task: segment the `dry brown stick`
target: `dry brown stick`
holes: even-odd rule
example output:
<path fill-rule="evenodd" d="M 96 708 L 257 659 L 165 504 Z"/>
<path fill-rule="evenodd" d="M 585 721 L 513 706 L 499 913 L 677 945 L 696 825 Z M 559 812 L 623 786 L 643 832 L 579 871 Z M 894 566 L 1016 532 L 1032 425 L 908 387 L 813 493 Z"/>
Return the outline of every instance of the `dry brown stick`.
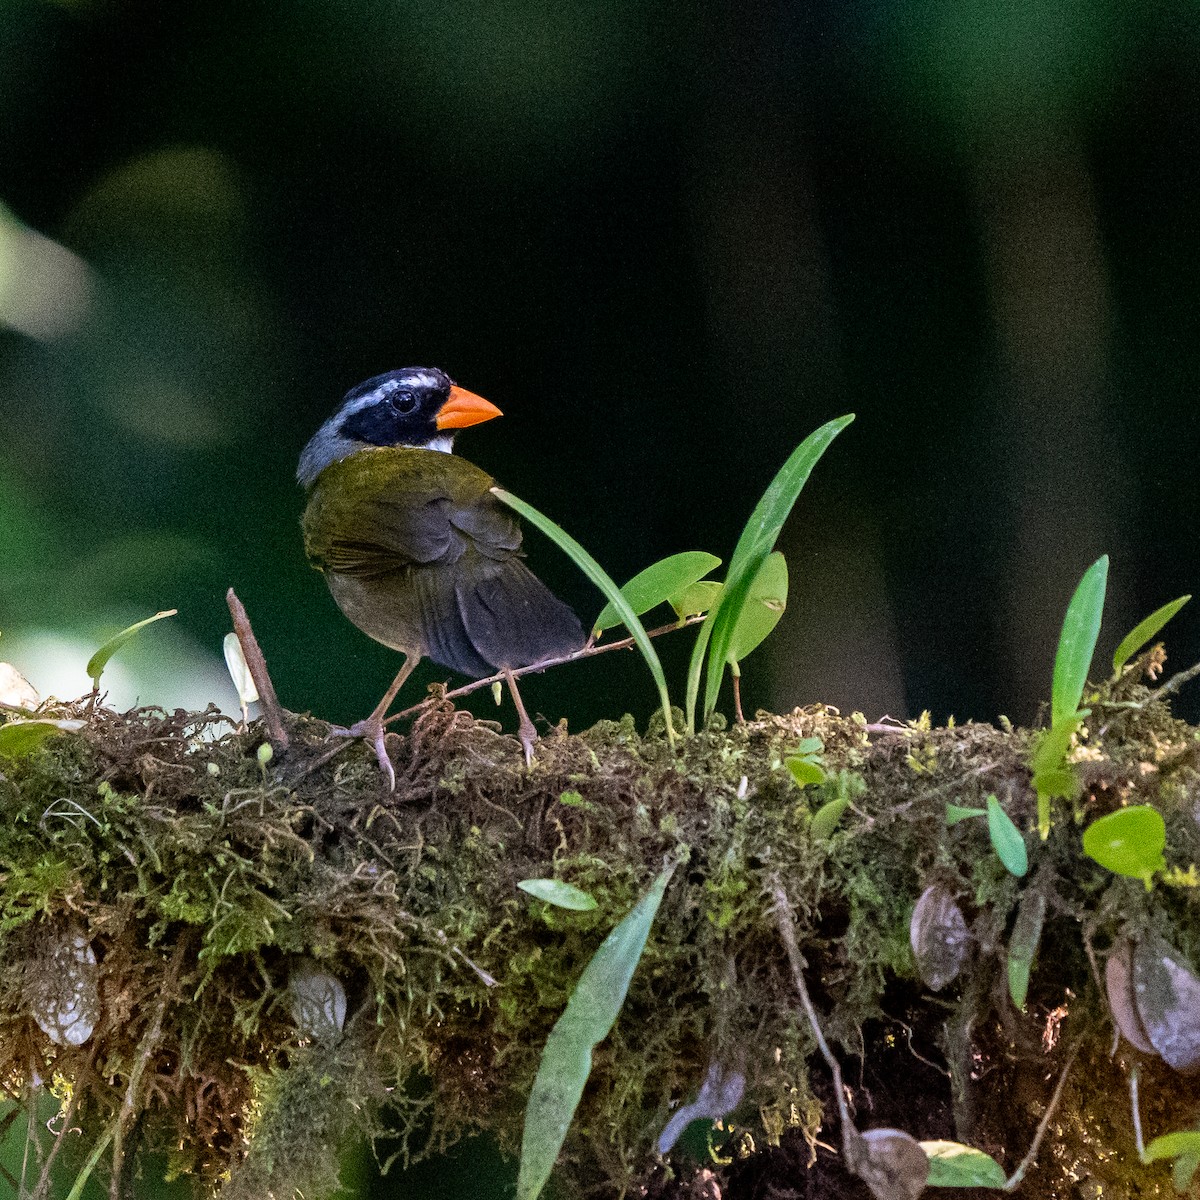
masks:
<path fill-rule="evenodd" d="M 1022 1181 L 1025 1175 L 1034 1162 L 1059 1102 L 1070 1069 L 1074 1062 L 1082 1043 L 1082 1039 L 1078 1039 L 1068 1054 L 1056 1086 L 1027 1153 L 1011 1176 L 1005 1181 L 1004 1191 L 1013 1191 Z"/>
<path fill-rule="evenodd" d="M 1157 689 L 1150 692 L 1143 702 L 1143 706 L 1152 702 L 1163 699 L 1177 691 L 1186 683 L 1200 675 L 1200 662 L 1173 676 Z"/>
<path fill-rule="evenodd" d="M 512 670 L 511 674 L 515 679 L 531 673 L 540 673 L 552 667 L 571 662 L 585 660 L 610 651 L 631 648 L 636 644 L 634 638 L 630 637 L 613 642 L 597 645 L 589 643 L 577 651 Z M 505 680 L 507 672 L 501 671 L 492 675 L 448 691 L 433 699 L 427 699 L 395 714 L 387 719 L 387 724 L 419 712 L 432 702 L 444 700 L 453 700 Z M 652 638 L 697 624 L 704 620 L 704 614 L 687 618 L 684 622 L 675 622 L 647 631 L 647 637 Z"/>
<path fill-rule="evenodd" d="M 282 718 L 282 711 L 261 650 L 251 626 L 245 609 L 233 588 L 229 588 L 226 598 L 233 622 L 235 632 L 248 668 L 260 698 L 271 741 L 280 750 L 288 749 L 289 739 Z"/>

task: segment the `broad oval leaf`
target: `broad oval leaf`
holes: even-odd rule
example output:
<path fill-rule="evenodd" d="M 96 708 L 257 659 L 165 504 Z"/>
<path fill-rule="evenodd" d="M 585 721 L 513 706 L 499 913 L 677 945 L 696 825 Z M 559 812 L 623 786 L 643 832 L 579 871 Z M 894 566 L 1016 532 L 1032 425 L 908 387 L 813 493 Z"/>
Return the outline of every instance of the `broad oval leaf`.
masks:
<path fill-rule="evenodd" d="M 825 782 L 826 774 L 820 765 L 809 758 L 801 757 L 790 757 L 785 762 L 785 766 L 799 787 Z"/>
<path fill-rule="evenodd" d="M 1064 619 L 1055 660 L 1052 691 L 1052 726 L 1072 716 L 1079 707 L 1099 632 L 1106 589 L 1109 558 L 1104 554 L 1084 574 L 1070 602 Z"/>
<path fill-rule="evenodd" d="M 597 906 L 597 902 L 591 894 L 564 881 L 543 878 L 522 880 L 516 886 L 535 898 L 560 908 L 576 911 L 593 911 Z"/>
<path fill-rule="evenodd" d="M 1171 1067 L 1182 1072 L 1193 1072 L 1200 1068 L 1200 979 L 1174 948 L 1157 934 L 1150 934 L 1135 946 L 1132 955 L 1132 970 L 1134 995 L 1139 1015 L 1148 1037 L 1154 1048 Z"/>
<path fill-rule="evenodd" d="M 16 758 L 23 757 L 31 753 L 49 737 L 62 732 L 76 732 L 84 727 L 85 721 L 72 719 L 36 719 L 32 720 L 11 720 L 0 726 L 0 755 Z"/>
<path fill-rule="evenodd" d="M 1183 1130 L 1155 1137 L 1148 1143 L 1142 1156 L 1144 1161 L 1149 1162 L 1175 1157 L 1185 1154 L 1200 1154 L 1200 1130 Z"/>
<path fill-rule="evenodd" d="M 994 794 L 987 797 L 987 815 L 990 840 L 999 858 L 1009 873 L 1017 877 L 1023 877 L 1028 869 L 1028 857 L 1024 841 L 1020 832 L 999 803 Z"/>
<path fill-rule="evenodd" d="M 788 571 L 786 561 L 781 551 L 773 551 L 764 561 L 752 583 L 743 608 L 735 624 L 727 656 L 729 662 L 736 663 L 748 656 L 773 630 L 781 618 L 786 607 L 788 590 Z"/>
<path fill-rule="evenodd" d="M 709 650 L 705 683 L 704 716 L 708 716 L 715 710 L 718 692 L 727 664 L 731 638 L 751 584 L 763 561 L 773 549 L 779 534 L 813 468 L 836 436 L 855 419 L 852 413 L 828 422 L 810 435 L 789 457 L 761 498 L 741 534 L 730 563 L 721 597 L 700 628 L 689 666 L 687 689 L 687 717 L 689 729 L 694 729 L 700 682 L 704 669 L 705 653 Z"/>
<path fill-rule="evenodd" d="M 1007 973 L 1010 996 L 1017 1009 L 1024 1009 L 1032 965 L 1041 938 L 1046 908 L 1045 893 L 1038 889 L 1026 892 L 1020 904 L 1017 917 L 1010 940 L 1007 961 Z"/>
<path fill-rule="evenodd" d="M 642 953 L 653 921 L 674 868 L 670 867 L 659 875 L 647 893 L 605 939 L 583 971 L 564 1010 L 547 1039 L 526 1109 L 516 1194 L 518 1200 L 536 1200 L 551 1173 L 590 1073 L 593 1048 L 609 1034 L 622 1008 L 632 976 Z"/>
<path fill-rule="evenodd" d="M 678 594 L 696 583 L 722 563 L 718 557 L 706 552 L 690 551 L 672 555 L 659 561 L 644 569 L 621 587 L 620 591 L 634 612 L 639 615 Z M 610 601 L 594 621 L 593 631 L 597 634 L 604 630 L 623 623 L 623 618 Z"/>
<path fill-rule="evenodd" d="M 838 798 L 829 801 L 820 807 L 814 815 L 810 824 L 809 830 L 811 838 L 816 841 L 829 839 L 849 804 L 849 800 L 845 798 Z"/>
<path fill-rule="evenodd" d="M 94 688 L 98 690 L 100 677 L 112 656 L 143 628 L 160 620 L 177 614 L 177 609 L 159 611 L 150 617 L 130 625 L 108 640 L 95 652 L 86 665 L 86 673 L 92 679 Z"/>
<path fill-rule="evenodd" d="M 923 892 L 914 909 L 910 924 L 910 942 L 921 978 L 932 991 L 939 991 L 957 977 L 968 957 L 971 937 L 964 917 L 952 893 L 941 884 L 932 884 Z"/>
<path fill-rule="evenodd" d="M 1143 880 L 1148 888 L 1154 873 L 1165 869 L 1164 851 L 1166 842 L 1165 823 L 1160 813 L 1150 805 L 1133 805 L 1100 817 L 1085 830 L 1082 841 L 1084 852 L 1102 866 L 1116 874 Z"/>
<path fill-rule="evenodd" d="M 929 1159 L 930 1167 L 927 1187 L 970 1187 L 1004 1189 L 1006 1182 L 1004 1170 L 996 1160 L 979 1150 L 957 1142 L 936 1140 L 919 1142 Z"/>
<path fill-rule="evenodd" d="M 691 617 L 707 614 L 716 603 L 724 585 L 713 580 L 700 580 L 668 598 L 668 602 L 681 622 Z"/>
<path fill-rule="evenodd" d="M 675 734 L 666 679 L 659 657 L 644 627 L 613 580 L 584 548 L 562 528 L 527 502 L 501 488 L 493 486 L 490 490 L 500 500 L 516 511 L 555 543 L 599 589 L 614 606 L 633 637 L 651 673 L 657 688 L 669 743 L 675 745 Z"/>
<path fill-rule="evenodd" d="M 925 1190 L 930 1172 L 930 1162 L 920 1144 L 911 1135 L 896 1129 L 878 1128 L 865 1131 L 860 1135 L 860 1145 L 855 1154 L 854 1170 L 869 1188 L 876 1200 L 917 1200 Z"/>
<path fill-rule="evenodd" d="M 1161 607 L 1138 624 L 1121 642 L 1114 653 L 1113 662 L 1114 675 L 1119 675 L 1124 665 L 1171 620 L 1192 597 L 1184 595 Z"/>
<path fill-rule="evenodd" d="M 1147 1054 L 1157 1055 L 1137 1008 L 1132 976 L 1132 946 L 1128 939 L 1122 937 L 1112 948 L 1105 965 L 1105 984 L 1110 1011 L 1120 1032 L 1133 1046 Z"/>

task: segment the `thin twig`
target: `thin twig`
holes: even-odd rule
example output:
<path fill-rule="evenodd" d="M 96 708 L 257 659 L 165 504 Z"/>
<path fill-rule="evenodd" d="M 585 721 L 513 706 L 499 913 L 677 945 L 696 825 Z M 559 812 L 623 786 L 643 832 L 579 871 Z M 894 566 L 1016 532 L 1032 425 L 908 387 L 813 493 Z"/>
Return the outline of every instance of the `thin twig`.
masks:
<path fill-rule="evenodd" d="M 842 1130 L 843 1153 L 850 1164 L 856 1160 L 855 1143 L 858 1133 L 849 1112 L 839 1063 L 827 1044 L 806 986 L 803 971 L 805 965 L 798 946 L 790 901 L 778 877 L 772 875 L 772 892 L 776 922 L 791 966 L 793 980 L 821 1053 L 832 1073 Z"/>
<path fill-rule="evenodd" d="M 635 644 L 634 638 L 628 637 L 614 642 L 597 645 L 590 642 L 579 650 L 506 672 L 502 671 L 442 693 L 436 700 L 453 700 L 506 680 L 509 674 L 515 679 L 531 673 L 540 673 L 552 667 L 571 662 L 585 660 L 610 651 L 633 648 Z M 674 622 L 647 631 L 647 637 L 653 638 L 700 623 L 705 619 L 704 615 L 690 616 L 682 622 Z M 388 724 L 414 714 L 425 708 L 431 701 L 427 699 L 395 714 L 387 719 Z"/>
<path fill-rule="evenodd" d="M 1158 688 L 1147 695 L 1142 703 L 1143 706 L 1156 701 L 1163 699 L 1177 691 L 1185 684 L 1200 675 L 1200 662 L 1173 676 Z"/>
<path fill-rule="evenodd" d="M 151 1023 L 142 1039 L 137 1058 L 132 1068 L 122 1105 L 111 1132 L 113 1136 L 113 1164 L 110 1185 L 110 1200 L 119 1200 L 121 1193 L 121 1182 L 124 1154 L 124 1131 L 136 1108 L 141 1079 L 153 1053 L 159 1048 L 164 1017 L 168 1006 L 175 997 L 174 993 L 185 946 L 181 941 L 176 947 Z"/>
<path fill-rule="evenodd" d="M 244 607 L 231 587 L 226 596 L 234 627 L 242 652 L 258 693 L 272 743 L 280 750 L 287 750 L 290 741 L 282 720 L 282 711 L 259 644 L 254 634 Z"/>
<path fill-rule="evenodd" d="M 1037 1129 L 1033 1140 L 1024 1158 L 1004 1185 L 1004 1191 L 1013 1191 L 1022 1181 L 1025 1175 L 1035 1160 L 1044 1137 L 1058 1105 L 1069 1071 L 1074 1062 L 1082 1043 L 1080 1038 L 1071 1049 L 1064 1064 L 1054 1091 Z"/>

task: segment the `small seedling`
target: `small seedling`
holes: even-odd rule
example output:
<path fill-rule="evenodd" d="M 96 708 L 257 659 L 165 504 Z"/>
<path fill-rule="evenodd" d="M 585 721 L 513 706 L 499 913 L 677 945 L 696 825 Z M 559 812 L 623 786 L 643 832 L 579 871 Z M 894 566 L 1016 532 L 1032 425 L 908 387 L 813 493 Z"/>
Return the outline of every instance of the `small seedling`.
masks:
<path fill-rule="evenodd" d="M 178 610 L 172 609 L 158 612 L 152 616 L 129 626 L 104 643 L 92 656 L 87 663 L 86 672 L 93 682 L 93 695 L 97 695 L 99 691 L 100 679 L 107 664 L 116 652 L 120 649 L 143 628 L 162 619 L 176 615 Z"/>
<path fill-rule="evenodd" d="M 1113 658 L 1113 680 L 1118 679 L 1127 662 L 1169 622 L 1192 597 L 1185 595 L 1164 605 L 1140 622 L 1118 645 Z"/>

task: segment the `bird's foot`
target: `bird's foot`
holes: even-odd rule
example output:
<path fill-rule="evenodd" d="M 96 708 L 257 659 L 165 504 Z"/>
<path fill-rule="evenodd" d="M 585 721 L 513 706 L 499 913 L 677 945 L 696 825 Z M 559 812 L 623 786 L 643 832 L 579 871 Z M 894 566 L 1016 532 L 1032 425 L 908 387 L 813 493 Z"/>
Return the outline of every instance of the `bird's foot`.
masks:
<path fill-rule="evenodd" d="M 533 748 L 538 739 L 538 735 L 534 726 L 526 714 L 522 713 L 522 719 L 519 725 L 518 736 L 524 752 L 525 762 L 527 767 L 531 766 L 533 761 Z"/>
<path fill-rule="evenodd" d="M 381 716 L 376 713 L 371 716 L 348 727 L 332 727 L 329 733 L 333 736 L 355 738 L 360 738 L 368 742 L 374 750 L 381 771 L 384 776 L 389 794 L 395 790 L 395 772 L 386 747 L 386 730 Z"/>

